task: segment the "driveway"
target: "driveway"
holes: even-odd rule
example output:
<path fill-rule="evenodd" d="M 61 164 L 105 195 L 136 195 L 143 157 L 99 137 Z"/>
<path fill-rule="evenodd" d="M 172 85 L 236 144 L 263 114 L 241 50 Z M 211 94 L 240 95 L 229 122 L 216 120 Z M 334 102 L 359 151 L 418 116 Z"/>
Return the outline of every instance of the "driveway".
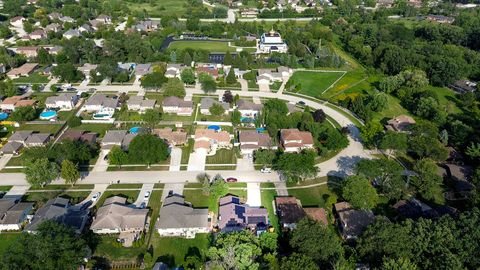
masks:
<path fill-rule="evenodd" d="M 86 203 L 91 202 L 92 200 L 93 195 L 99 192 L 100 192 L 100 197 L 103 196 L 109 185 L 110 184 L 95 184 L 93 189 L 87 197 L 81 202 L 76 205 L 80 207 Z M 97 198 L 97 200 L 92 202 L 92 204 L 88 207 L 90 208 L 94 207 L 99 200 Z"/>
<path fill-rule="evenodd" d="M 248 93 L 248 81 L 242 78 L 239 78 L 238 81 L 240 83 L 241 87 L 241 91 L 247 91 Z"/>
<path fill-rule="evenodd" d="M 173 194 L 177 194 L 182 195 L 183 193 L 184 184 L 182 183 L 176 183 L 172 184 L 165 184 L 164 187 L 162 195 L 162 202 L 168 196 L 171 191 Z"/>
<path fill-rule="evenodd" d="M 182 154 L 182 149 L 177 147 L 173 147 L 170 156 L 171 156 L 170 163 L 169 171 L 180 171 L 181 162 Z"/>
<path fill-rule="evenodd" d="M 253 101 L 253 103 L 257 104 L 261 104 L 261 100 L 260 97 L 252 97 Z"/>
<path fill-rule="evenodd" d="M 261 198 L 260 183 L 247 183 L 247 202 L 246 202 L 249 206 L 256 207 L 260 207 L 261 205 Z"/>
<path fill-rule="evenodd" d="M 202 149 L 197 149 L 196 151 L 190 154 L 187 170 L 188 171 L 204 171 L 206 162 L 207 151 Z"/>
<path fill-rule="evenodd" d="M 99 154 L 99 156 L 92 170 L 92 172 L 106 172 L 108 167 L 108 160 L 105 160 L 105 156 L 111 151 L 108 149 L 102 149 Z"/>
<path fill-rule="evenodd" d="M 250 171 L 254 170 L 253 158 L 245 157 L 245 156 L 242 158 L 237 158 L 237 163 L 236 170 L 239 171 Z"/>
<path fill-rule="evenodd" d="M 288 192 L 285 182 L 274 182 L 275 188 L 278 196 L 287 196 L 289 195 Z"/>
<path fill-rule="evenodd" d="M 148 206 L 148 202 L 151 196 L 154 186 L 154 184 L 152 183 L 150 184 L 143 184 L 138 196 L 136 200 L 133 204 L 134 205 L 139 208 L 144 201 L 146 206 L 147 204 Z M 150 195 L 148 199 L 145 199 L 145 196 L 146 192 L 150 192 Z"/>
<path fill-rule="evenodd" d="M 8 199 L 17 200 L 22 198 L 26 193 L 29 190 L 30 186 L 14 186 L 4 195 L 3 199 Z"/>
<path fill-rule="evenodd" d="M 12 154 L 4 154 L 0 159 L 0 170 L 2 170 L 10 160 L 13 156 Z"/>
<path fill-rule="evenodd" d="M 269 84 L 258 84 L 259 88 L 259 91 L 262 92 L 270 92 L 270 88 Z"/>

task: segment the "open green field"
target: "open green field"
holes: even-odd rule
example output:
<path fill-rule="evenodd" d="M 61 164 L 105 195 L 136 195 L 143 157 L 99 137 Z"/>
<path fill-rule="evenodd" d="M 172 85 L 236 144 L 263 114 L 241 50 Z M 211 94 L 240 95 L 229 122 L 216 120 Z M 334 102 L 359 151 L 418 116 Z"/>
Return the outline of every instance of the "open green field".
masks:
<path fill-rule="evenodd" d="M 320 207 L 331 208 L 330 203 L 336 203 L 338 197 L 336 193 L 329 188 L 333 182 L 339 180 L 333 177 L 331 178 L 323 177 L 316 179 L 312 180 L 304 181 L 298 184 L 287 184 L 288 187 L 305 187 L 303 188 L 290 188 L 288 191 L 290 196 L 294 196 L 299 199 L 304 207 L 309 206 L 316 207 Z M 329 182 L 327 185 L 327 181 Z M 317 186 L 310 186 L 315 185 Z"/>
<path fill-rule="evenodd" d="M 149 16 L 154 17 L 162 17 L 166 15 L 176 15 L 178 18 L 184 15 L 187 9 L 186 4 L 187 0 L 156 0 L 152 1 L 145 1 L 144 3 L 140 3 L 137 1 L 128 2 L 126 3 L 129 9 L 132 13 L 137 12 L 142 12 L 142 14 L 145 9 Z"/>
<path fill-rule="evenodd" d="M 174 266 L 179 267 L 183 265 L 187 256 L 204 254 L 204 252 L 208 249 L 210 241 L 209 234 L 196 234 L 196 237 L 193 239 L 188 239 L 176 237 L 153 237 L 151 244 L 153 247 L 154 253 L 154 257 L 159 261 L 165 262 L 170 266 Z"/>
<path fill-rule="evenodd" d="M 446 111 L 449 113 L 460 113 L 462 112 L 460 108 L 458 108 L 457 103 L 458 101 L 456 97 L 456 93 L 450 89 L 445 87 L 440 87 L 428 86 L 427 89 L 432 90 L 436 95 L 438 99 L 441 106 L 445 107 Z"/>
<path fill-rule="evenodd" d="M 228 51 L 233 52 L 237 49 L 234 47 L 229 47 L 227 42 L 217 41 L 195 41 L 189 40 L 187 41 L 184 40 L 180 41 L 176 41 L 172 42 L 169 46 L 170 49 L 175 49 L 184 50 L 188 48 L 198 50 L 204 50 L 212 52 L 226 52 Z"/>
<path fill-rule="evenodd" d="M 302 71 L 298 71 L 294 73 L 290 79 L 292 81 L 296 84 L 300 84 L 301 86 L 300 90 L 298 93 L 314 97 L 320 97 L 324 91 L 325 91 L 337 80 L 345 73 L 341 72 L 320 72 Z"/>

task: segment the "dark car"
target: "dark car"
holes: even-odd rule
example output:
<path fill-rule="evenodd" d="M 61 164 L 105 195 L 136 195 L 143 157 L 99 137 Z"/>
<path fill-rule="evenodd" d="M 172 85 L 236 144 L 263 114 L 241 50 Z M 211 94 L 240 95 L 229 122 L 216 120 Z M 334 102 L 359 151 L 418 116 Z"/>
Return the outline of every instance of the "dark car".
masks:
<path fill-rule="evenodd" d="M 307 104 L 303 101 L 299 101 L 299 102 L 296 103 L 303 106 Z"/>
<path fill-rule="evenodd" d="M 230 177 L 226 179 L 226 182 L 232 183 L 233 182 L 237 182 L 238 180 L 236 178 Z"/>

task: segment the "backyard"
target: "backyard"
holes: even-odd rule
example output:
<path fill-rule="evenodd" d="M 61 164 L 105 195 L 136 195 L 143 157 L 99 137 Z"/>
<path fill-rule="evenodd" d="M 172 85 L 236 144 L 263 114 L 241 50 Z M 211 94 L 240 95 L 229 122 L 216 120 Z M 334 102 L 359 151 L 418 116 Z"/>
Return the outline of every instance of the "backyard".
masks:
<path fill-rule="evenodd" d="M 275 188 L 274 190 L 275 186 L 273 183 L 262 183 L 260 188 L 269 188 L 267 189 L 262 189 L 261 192 L 261 200 L 262 206 L 266 208 L 268 211 L 270 223 L 275 229 L 275 230 L 279 230 L 278 218 L 276 215 L 273 205 L 273 201 L 274 201 L 277 194 Z"/>
<path fill-rule="evenodd" d="M 188 48 L 198 50 L 204 50 L 212 52 L 235 52 L 237 47 L 229 47 L 228 42 L 222 41 L 208 41 L 184 40 L 182 41 L 175 41 L 169 44 L 169 48 L 172 49 L 184 50 Z M 244 50 L 249 51 L 256 50 L 251 48 L 244 48 Z"/>
<path fill-rule="evenodd" d="M 324 91 L 325 91 L 342 76 L 345 72 L 323 72 L 301 71 L 296 71 L 292 76 L 289 81 L 293 82 L 296 85 L 300 85 L 300 89 L 298 93 L 314 97 L 320 97 Z"/>

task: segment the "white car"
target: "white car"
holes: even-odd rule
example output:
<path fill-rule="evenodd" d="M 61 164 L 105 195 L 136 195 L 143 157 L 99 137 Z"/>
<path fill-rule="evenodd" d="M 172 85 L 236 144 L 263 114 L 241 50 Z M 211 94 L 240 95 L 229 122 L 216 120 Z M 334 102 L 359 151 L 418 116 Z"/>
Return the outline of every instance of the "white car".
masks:
<path fill-rule="evenodd" d="M 91 200 L 93 201 L 97 201 L 99 198 L 101 193 L 99 192 L 98 192 L 93 195 Z"/>
<path fill-rule="evenodd" d="M 147 200 L 149 197 L 151 193 L 149 192 L 151 191 L 147 191 L 144 196 L 144 200 Z"/>
<path fill-rule="evenodd" d="M 270 168 L 265 167 L 261 169 L 260 172 L 263 173 L 271 173 L 272 171 L 272 169 Z"/>

